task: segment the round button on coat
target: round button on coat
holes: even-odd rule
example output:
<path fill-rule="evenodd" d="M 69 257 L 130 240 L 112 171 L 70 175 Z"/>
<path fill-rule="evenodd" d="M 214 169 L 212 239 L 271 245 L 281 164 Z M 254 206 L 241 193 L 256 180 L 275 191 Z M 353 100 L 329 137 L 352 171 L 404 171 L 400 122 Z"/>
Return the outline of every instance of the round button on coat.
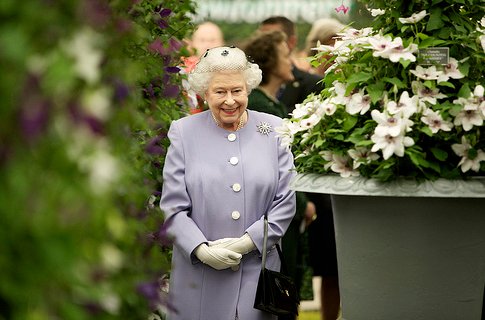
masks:
<path fill-rule="evenodd" d="M 234 211 L 231 213 L 232 219 L 237 220 L 240 218 L 240 212 L 238 211 Z"/>
<path fill-rule="evenodd" d="M 238 183 L 236 183 L 232 185 L 232 188 L 234 192 L 239 192 L 241 189 L 241 185 Z"/>
<path fill-rule="evenodd" d="M 238 164 L 239 161 L 237 157 L 231 157 L 229 161 L 232 165 L 234 165 Z"/>
<path fill-rule="evenodd" d="M 236 134 L 232 133 L 228 135 L 227 139 L 232 142 L 233 141 L 235 141 L 237 137 Z"/>

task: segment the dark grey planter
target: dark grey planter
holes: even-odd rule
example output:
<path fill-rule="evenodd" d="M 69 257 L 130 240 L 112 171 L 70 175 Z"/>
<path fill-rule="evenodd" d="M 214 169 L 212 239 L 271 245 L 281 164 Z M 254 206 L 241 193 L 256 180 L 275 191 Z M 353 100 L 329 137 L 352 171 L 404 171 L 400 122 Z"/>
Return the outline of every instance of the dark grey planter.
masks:
<path fill-rule="evenodd" d="M 372 180 L 318 175 L 300 175 L 293 182 L 293 189 L 301 191 L 332 194 L 343 320 L 384 320 L 397 319 L 402 320 L 484 320 L 485 256 L 485 180 L 451 182 L 443 180 L 418 184 L 413 181 L 402 181 L 391 184 L 380 184 Z"/>

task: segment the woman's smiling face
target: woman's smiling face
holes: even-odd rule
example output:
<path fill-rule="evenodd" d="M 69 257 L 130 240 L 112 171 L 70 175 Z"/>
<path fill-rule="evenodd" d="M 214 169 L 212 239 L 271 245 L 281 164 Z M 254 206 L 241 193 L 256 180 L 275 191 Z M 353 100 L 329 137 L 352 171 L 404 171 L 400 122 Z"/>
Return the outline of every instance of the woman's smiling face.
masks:
<path fill-rule="evenodd" d="M 246 86 L 245 78 L 242 71 L 229 71 L 225 72 L 216 72 L 212 77 L 208 88 L 205 94 L 205 99 L 209 107 L 215 118 L 220 124 L 223 127 L 230 130 L 236 130 L 239 123 L 240 118 L 246 110 L 248 102 L 248 94 Z"/>

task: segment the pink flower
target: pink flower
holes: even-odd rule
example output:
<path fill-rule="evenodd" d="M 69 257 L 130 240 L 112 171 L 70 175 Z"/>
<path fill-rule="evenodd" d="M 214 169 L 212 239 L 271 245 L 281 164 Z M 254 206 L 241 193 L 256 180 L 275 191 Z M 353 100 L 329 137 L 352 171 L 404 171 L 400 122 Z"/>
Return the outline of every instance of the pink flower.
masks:
<path fill-rule="evenodd" d="M 346 7 L 342 2 L 341 6 L 335 8 L 336 12 L 338 13 L 342 11 L 343 11 L 344 15 L 345 14 L 349 11 L 350 7 Z"/>

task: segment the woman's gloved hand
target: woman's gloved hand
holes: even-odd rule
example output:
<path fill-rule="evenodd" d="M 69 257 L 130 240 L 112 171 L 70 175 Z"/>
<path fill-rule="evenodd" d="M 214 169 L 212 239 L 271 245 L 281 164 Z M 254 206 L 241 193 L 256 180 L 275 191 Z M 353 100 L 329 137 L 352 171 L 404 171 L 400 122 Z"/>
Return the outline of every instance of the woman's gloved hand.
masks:
<path fill-rule="evenodd" d="M 250 237 L 246 232 L 242 237 L 238 238 L 224 238 L 213 241 L 209 241 L 209 248 L 223 248 L 231 250 L 240 254 L 246 254 L 257 248 L 254 243 Z"/>
<path fill-rule="evenodd" d="M 221 270 L 229 268 L 234 268 L 238 266 L 242 257 L 241 254 L 225 248 L 219 247 L 210 247 L 203 243 L 197 247 L 194 251 L 195 256 L 202 262 L 208 265 L 217 270 Z"/>

